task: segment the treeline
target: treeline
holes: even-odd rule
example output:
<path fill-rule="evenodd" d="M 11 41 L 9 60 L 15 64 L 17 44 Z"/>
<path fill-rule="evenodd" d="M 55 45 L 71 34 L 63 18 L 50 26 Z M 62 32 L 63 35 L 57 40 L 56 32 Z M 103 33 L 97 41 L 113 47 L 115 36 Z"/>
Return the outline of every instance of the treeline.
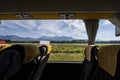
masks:
<path fill-rule="evenodd" d="M 73 40 L 71 41 L 51 41 L 51 43 L 88 43 L 88 40 Z M 120 40 L 114 40 L 112 41 L 96 41 L 96 43 L 120 43 Z"/>
<path fill-rule="evenodd" d="M 73 40 L 69 41 L 51 41 L 51 43 L 87 43 L 89 41 L 85 40 Z"/>
<path fill-rule="evenodd" d="M 7 43 L 39 43 L 39 41 L 15 41 L 7 40 L 3 40 Z"/>
<path fill-rule="evenodd" d="M 87 40 L 72 40 L 70 41 L 50 41 L 50 43 L 87 43 Z M 5 40 L 6 43 L 39 43 L 41 41 L 17 41 Z"/>
<path fill-rule="evenodd" d="M 88 43 L 88 40 L 72 40 L 70 41 L 50 41 L 50 43 Z M 7 40 L 3 40 L 7 43 L 39 43 L 41 41 L 15 41 Z M 112 41 L 96 41 L 96 43 L 120 43 L 120 40 L 114 40 Z M 0 40 L 1 40 L 1 39 L 0 38 Z"/>
<path fill-rule="evenodd" d="M 96 43 L 114 43 L 112 44 L 116 43 L 120 43 L 120 40 L 114 40 L 110 41 L 96 41 Z"/>
<path fill-rule="evenodd" d="M 11 41 L 11 43 L 39 43 L 39 41 Z"/>

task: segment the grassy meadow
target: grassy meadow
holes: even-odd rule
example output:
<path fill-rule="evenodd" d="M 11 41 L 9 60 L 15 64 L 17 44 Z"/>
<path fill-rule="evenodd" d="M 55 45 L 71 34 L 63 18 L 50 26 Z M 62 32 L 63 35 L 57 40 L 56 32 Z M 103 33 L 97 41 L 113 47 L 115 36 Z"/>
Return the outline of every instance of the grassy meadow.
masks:
<path fill-rule="evenodd" d="M 88 46 L 88 44 L 86 43 L 82 44 L 78 43 L 54 43 L 50 44 L 52 45 L 52 51 L 49 58 L 49 61 L 64 61 L 62 62 L 67 61 L 75 62 L 75 61 L 79 62 L 84 60 L 84 51 L 86 46 Z M 95 44 L 100 47 L 104 45 L 110 45 L 108 44 Z"/>
<path fill-rule="evenodd" d="M 50 55 L 49 61 L 83 61 L 84 59 L 84 50 L 87 45 L 88 44 L 82 44 L 68 43 L 63 43 L 59 44 L 61 43 L 54 44 L 56 43 L 50 45 L 52 45 L 52 51 Z"/>

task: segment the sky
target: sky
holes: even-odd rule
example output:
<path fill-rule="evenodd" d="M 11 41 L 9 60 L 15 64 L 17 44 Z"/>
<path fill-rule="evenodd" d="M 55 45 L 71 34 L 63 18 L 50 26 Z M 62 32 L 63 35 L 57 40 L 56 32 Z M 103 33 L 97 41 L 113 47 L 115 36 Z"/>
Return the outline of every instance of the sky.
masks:
<path fill-rule="evenodd" d="M 25 37 L 38 38 L 42 36 L 62 36 L 73 37 L 75 39 L 88 39 L 85 27 L 85 25 L 82 20 L 2 20 L 0 26 L 0 35 L 16 35 L 21 37 Z M 98 32 L 96 38 L 96 39 L 101 40 L 120 40 L 120 37 L 116 37 L 115 34 L 115 27 L 112 23 L 107 20 L 100 20 L 99 25 Z"/>

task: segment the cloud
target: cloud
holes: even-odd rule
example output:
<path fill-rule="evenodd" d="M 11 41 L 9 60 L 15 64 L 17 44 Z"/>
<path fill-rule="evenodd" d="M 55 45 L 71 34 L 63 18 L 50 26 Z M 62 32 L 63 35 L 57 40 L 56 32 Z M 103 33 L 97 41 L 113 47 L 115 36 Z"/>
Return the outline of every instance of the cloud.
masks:
<path fill-rule="evenodd" d="M 72 28 L 70 29 L 79 29 L 81 31 L 85 31 L 85 26 L 82 20 L 67 20 L 63 22 L 66 22 L 69 26 L 70 27 Z"/>
<path fill-rule="evenodd" d="M 4 28 L 0 28 L 0 31 L 5 31 L 5 29 Z"/>
<path fill-rule="evenodd" d="M 81 38 L 85 36 L 86 37 L 85 33 L 84 35 L 83 33 L 87 32 L 85 30 L 84 22 L 83 24 L 82 20 L 4 20 L 6 21 L 2 21 L 2 25 L 5 26 L 6 26 L 11 29 L 7 31 L 12 34 L 13 34 L 13 32 L 17 35 L 18 34 L 23 34 L 20 36 L 32 36 L 29 34 L 31 34 L 37 37 L 44 36 L 68 36 L 76 38 L 79 37 L 77 38 Z M 12 28 L 12 30 L 16 30 L 14 31 L 10 32 Z"/>
<path fill-rule="evenodd" d="M 8 34 L 13 34 L 26 37 L 32 37 L 49 36 L 67 36 L 72 37 L 76 39 L 87 39 L 87 35 L 85 27 L 85 25 L 82 20 L 5 20 L 5 21 L 3 20 L 1 25 L 0 26 L 0 31 L 1 31 L 0 33 L 3 34 L 3 33 L 7 35 Z M 101 19 L 100 24 L 98 32 L 97 39 L 101 39 L 105 40 L 110 39 L 116 39 L 114 35 L 113 36 L 114 32 L 113 30 L 114 28 L 112 24 L 111 26 L 112 22 L 111 24 L 108 20 L 102 20 Z M 7 30 L 7 32 L 4 31 Z"/>
<path fill-rule="evenodd" d="M 17 29 L 17 27 L 12 20 L 3 20 L 1 26 L 3 26 L 13 29 Z"/>
<path fill-rule="evenodd" d="M 120 40 L 120 37 L 116 37 L 114 31 L 109 31 L 111 32 L 103 32 L 99 33 L 99 36 L 98 34 L 97 39 L 108 41 L 111 40 Z"/>
<path fill-rule="evenodd" d="M 81 35 L 84 36 L 82 33 L 85 32 L 85 27 L 82 21 L 80 20 L 43 20 L 45 21 L 41 21 L 41 23 L 38 27 L 39 32 L 38 30 L 38 32 L 39 34 L 44 33 L 45 34 L 46 33 L 47 34 L 48 32 L 48 35 L 57 36 L 70 36 L 76 38 L 79 36 L 80 39 Z"/>
<path fill-rule="evenodd" d="M 60 29 L 60 24 L 59 26 L 60 21 L 54 20 L 49 20 L 51 21 L 48 20 L 44 20 L 46 21 L 41 21 L 41 23 L 38 27 L 38 30 L 42 31 L 40 30 L 45 31 L 46 31 L 54 33 L 57 33 Z"/>
<path fill-rule="evenodd" d="M 4 22 L 3 20 L 3 25 L 8 27 L 11 28 L 16 29 L 20 27 L 24 28 L 28 30 L 32 30 L 33 28 L 37 27 L 37 26 L 36 22 L 38 21 L 32 20 L 5 20 Z"/>
<path fill-rule="evenodd" d="M 65 32 L 66 31 L 70 33 L 66 33 L 69 34 L 69 36 L 71 36 L 77 39 L 83 39 L 87 38 L 86 29 L 85 31 L 85 26 L 82 20 L 67 20 L 63 22 L 65 22 L 65 24 L 66 22 L 69 28 L 66 28 Z"/>
<path fill-rule="evenodd" d="M 101 20 L 100 22 L 100 26 L 107 26 L 113 24 L 108 20 Z"/>
<path fill-rule="evenodd" d="M 101 20 L 100 23 L 99 29 L 98 30 L 97 39 L 104 40 L 120 40 L 120 37 L 116 37 L 115 34 L 115 27 L 110 21 L 106 20 Z"/>

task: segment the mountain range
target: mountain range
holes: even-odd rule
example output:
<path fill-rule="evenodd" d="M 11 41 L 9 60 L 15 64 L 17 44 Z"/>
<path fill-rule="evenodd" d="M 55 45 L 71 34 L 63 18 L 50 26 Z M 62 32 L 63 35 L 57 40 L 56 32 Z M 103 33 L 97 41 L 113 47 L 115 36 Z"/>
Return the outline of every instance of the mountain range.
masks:
<path fill-rule="evenodd" d="M 56 41 L 70 41 L 74 39 L 75 38 L 64 36 L 53 36 L 55 37 L 42 36 L 38 38 L 34 38 L 26 37 L 20 37 L 15 35 L 11 35 L 1 36 L 0 34 L 0 39 L 6 40 L 17 41 L 38 41 L 43 40 Z"/>

